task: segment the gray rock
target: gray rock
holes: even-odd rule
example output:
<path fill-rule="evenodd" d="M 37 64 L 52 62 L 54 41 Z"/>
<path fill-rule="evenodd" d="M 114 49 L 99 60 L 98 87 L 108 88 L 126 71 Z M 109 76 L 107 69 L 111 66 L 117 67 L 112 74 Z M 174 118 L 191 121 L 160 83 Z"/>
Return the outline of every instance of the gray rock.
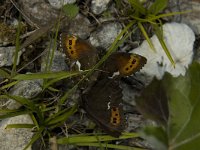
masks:
<path fill-rule="evenodd" d="M 11 89 L 10 94 L 12 95 L 19 96 L 29 99 L 37 96 L 42 90 L 41 83 L 42 85 L 42 80 L 23 80 L 25 81 L 21 81 L 18 83 Z M 10 109 L 18 109 L 21 105 L 21 104 L 15 101 L 10 99 L 11 100 L 8 100 L 7 104 L 7 108 Z"/>
<path fill-rule="evenodd" d="M 91 31 L 91 27 L 90 27 L 91 25 L 88 19 L 82 15 L 80 14 L 78 14 L 74 20 L 70 23 L 69 34 L 72 34 L 77 36 L 81 38 L 81 39 L 85 39 L 89 37 Z"/>
<path fill-rule="evenodd" d="M 52 7 L 57 8 L 55 9 L 60 9 L 63 5 L 67 4 L 71 4 L 76 2 L 76 0 L 48 0 L 48 1 Z"/>
<path fill-rule="evenodd" d="M 19 0 L 18 3 L 20 10 L 24 13 L 22 13 L 24 18 L 27 22 L 28 23 L 32 26 L 40 27 L 43 26 L 49 26 L 50 23 L 56 22 L 57 16 L 58 18 L 59 11 L 54 9 L 53 8 L 50 4 L 45 2 L 45 0 Z"/>
<path fill-rule="evenodd" d="M 100 14 L 107 9 L 108 5 L 110 1 L 111 0 L 92 0 L 91 5 L 91 9 L 93 13 L 97 15 Z"/>
<path fill-rule="evenodd" d="M 0 149 L 3 150 L 21 150 L 25 148 L 25 147 L 30 141 L 33 135 L 33 132 L 31 132 L 31 129 L 19 128 L 15 129 L 15 128 L 6 129 L 6 126 L 10 124 L 33 124 L 33 122 L 30 117 L 29 115 L 19 115 L 21 116 L 11 117 L 13 118 L 4 119 L 4 120 L 0 122 Z M 28 150 L 31 150 L 31 148 L 28 148 Z"/>
<path fill-rule="evenodd" d="M 57 50 L 55 50 L 54 53 L 54 55 L 51 68 L 50 70 L 53 72 L 64 71 L 64 70 L 68 70 L 68 69 L 67 65 L 65 61 L 65 56 L 66 58 L 65 54 L 64 54 Z M 42 56 L 41 71 L 42 72 L 44 72 L 46 67 L 46 63 L 48 58 L 47 51 L 46 54 Z M 50 61 L 50 59 L 48 62 L 48 66 Z M 52 50 L 53 49 L 49 50 L 52 51 Z"/>
<path fill-rule="evenodd" d="M 169 5 L 171 9 L 171 11 L 176 12 L 192 11 L 185 14 L 177 15 L 174 17 L 174 21 L 179 22 L 185 23 L 186 24 L 190 26 L 196 34 L 200 34 L 200 21 L 199 17 L 200 9 L 200 1 L 198 0 L 189 0 L 191 1 L 185 0 L 180 0 L 182 1 L 176 0 L 170 0 L 169 3 Z"/>
<path fill-rule="evenodd" d="M 16 47 L 14 46 L 10 46 L 12 47 L 0 47 L 0 67 L 5 66 L 11 66 L 13 64 L 14 60 L 14 56 Z M 22 51 L 19 51 L 18 56 L 18 60 L 17 64 L 19 63 L 19 59 L 22 53 Z"/>
<path fill-rule="evenodd" d="M 142 115 L 136 114 L 131 114 L 127 116 L 127 125 L 128 125 L 126 129 L 126 132 L 131 132 L 141 130 L 143 127 L 151 125 L 152 127 L 152 125 L 156 125 L 156 123 L 150 120 L 144 119 Z"/>
<path fill-rule="evenodd" d="M 90 37 L 90 39 L 89 39 L 92 45 L 96 47 L 102 47 L 106 49 L 111 45 L 117 36 L 121 31 L 122 30 L 122 26 L 118 23 L 108 23 L 110 24 L 106 24 L 101 27 L 103 28 L 97 29 L 99 30 L 93 32 Z"/>

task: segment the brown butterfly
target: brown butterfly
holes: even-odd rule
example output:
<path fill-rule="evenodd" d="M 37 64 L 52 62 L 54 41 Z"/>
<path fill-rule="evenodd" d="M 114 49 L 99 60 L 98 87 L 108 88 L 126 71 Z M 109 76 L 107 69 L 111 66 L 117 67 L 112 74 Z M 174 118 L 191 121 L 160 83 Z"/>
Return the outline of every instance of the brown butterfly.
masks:
<path fill-rule="evenodd" d="M 132 54 L 123 52 L 115 52 L 108 58 L 100 69 L 103 71 L 99 74 L 98 78 L 99 80 L 94 83 L 91 88 L 82 95 L 82 104 L 84 109 L 89 117 L 100 127 L 106 132 L 111 135 L 115 137 L 120 136 L 125 127 L 125 121 L 122 102 L 122 90 L 119 85 L 119 79 L 123 76 L 128 76 L 140 70 L 144 65 L 147 61 L 145 57 L 136 54 Z M 63 32 L 61 35 L 61 40 L 62 46 L 66 54 L 69 59 L 80 62 L 82 69 L 86 69 L 90 68 L 97 62 L 98 58 L 98 54 L 95 48 L 89 43 L 74 36 L 69 36 Z M 120 76 L 113 77 L 118 74 Z"/>
<path fill-rule="evenodd" d="M 96 64 L 98 58 L 98 54 L 96 49 L 88 42 L 85 40 L 83 40 L 73 35 L 68 35 L 68 34 L 64 32 L 60 34 L 61 42 L 61 46 L 63 49 L 65 53 L 70 60 L 79 62 L 81 66 L 80 67 L 81 70 L 89 69 L 90 68 Z"/>

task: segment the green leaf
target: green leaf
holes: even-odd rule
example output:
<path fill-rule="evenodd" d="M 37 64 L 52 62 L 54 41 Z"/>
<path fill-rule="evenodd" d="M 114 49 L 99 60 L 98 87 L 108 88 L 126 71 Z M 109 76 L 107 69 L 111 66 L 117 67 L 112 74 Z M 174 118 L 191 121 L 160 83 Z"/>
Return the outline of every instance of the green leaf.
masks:
<path fill-rule="evenodd" d="M 169 108 L 169 118 L 167 123 L 163 127 L 164 131 L 168 138 L 167 149 L 174 150 L 187 150 L 192 149 L 190 150 L 200 149 L 200 108 L 200 91 L 199 93 L 200 87 L 200 63 L 194 62 L 189 68 L 185 76 L 173 77 L 168 73 L 164 76 L 162 81 L 156 81 L 156 84 L 157 85 L 162 85 L 164 94 L 166 94 L 165 100 L 167 100 Z M 152 98 L 152 94 L 160 95 L 160 90 L 159 86 L 151 86 L 155 84 L 153 83 L 147 88 L 156 88 L 153 90 L 146 90 L 145 97 L 147 101 Z M 161 141 L 161 138 L 157 136 L 152 134 L 153 137 L 159 141 Z"/>
<path fill-rule="evenodd" d="M 67 16 L 71 19 L 75 18 L 79 11 L 79 7 L 77 5 L 71 4 L 67 4 L 63 6 L 63 11 L 65 14 Z"/>
<path fill-rule="evenodd" d="M 156 122 L 160 123 L 165 126 L 167 125 L 169 114 L 168 105 L 168 101 L 166 93 L 164 86 L 160 80 L 154 79 L 152 83 L 146 88 L 142 91 L 141 96 L 136 99 L 136 105 L 138 109 L 143 115 L 145 117 L 155 121 Z"/>
<path fill-rule="evenodd" d="M 150 13 L 155 15 L 159 13 L 164 10 L 167 6 L 168 4 L 168 0 L 156 0 L 150 7 L 148 10 Z"/>
<path fill-rule="evenodd" d="M 185 77 L 180 77 L 176 79 L 171 78 L 171 82 L 167 84 L 171 84 L 171 85 L 169 89 L 169 98 L 170 96 L 169 106 L 171 111 L 170 114 L 169 127 L 169 131 L 170 145 L 171 149 L 179 150 L 194 149 L 200 149 L 200 115 L 200 91 L 199 93 L 200 85 L 200 64 L 198 63 L 193 63 L 189 69 Z"/>
<path fill-rule="evenodd" d="M 137 0 L 128 0 L 128 1 L 134 9 L 138 11 L 140 13 L 144 15 L 146 15 L 147 10 L 145 9 L 141 3 Z"/>
<path fill-rule="evenodd" d="M 156 127 L 150 126 L 149 127 L 145 127 L 142 133 L 143 137 L 150 143 L 151 143 L 153 148 L 155 149 L 153 150 L 167 150 L 168 140 L 167 134 L 166 133 L 164 129 L 160 127 Z"/>

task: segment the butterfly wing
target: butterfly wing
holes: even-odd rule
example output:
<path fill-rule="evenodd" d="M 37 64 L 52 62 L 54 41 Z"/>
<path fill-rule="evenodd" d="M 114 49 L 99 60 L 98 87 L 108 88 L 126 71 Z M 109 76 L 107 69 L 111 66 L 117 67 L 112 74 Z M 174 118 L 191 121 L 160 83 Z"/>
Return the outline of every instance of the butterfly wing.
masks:
<path fill-rule="evenodd" d="M 122 91 L 120 87 L 119 86 L 119 82 L 118 80 L 114 80 L 107 78 L 105 78 L 100 81 L 99 81 L 91 88 L 92 89 L 82 96 L 83 100 L 83 107 L 89 117 L 90 118 L 107 133 L 115 137 L 118 137 L 124 129 L 125 125 L 124 116 L 123 110 L 121 102 L 122 102 Z"/>
<path fill-rule="evenodd" d="M 98 54 L 96 49 L 90 43 L 85 40 L 83 40 L 77 37 L 72 35 L 73 36 L 68 35 L 67 33 L 63 32 L 60 36 L 61 46 L 69 59 L 77 61 L 79 61 L 79 62 L 81 66 L 80 70 L 85 70 L 90 68 L 96 64 L 98 58 Z"/>
<path fill-rule="evenodd" d="M 115 52 L 117 53 L 113 53 L 106 61 L 103 69 L 111 74 L 115 73 L 116 72 L 120 72 L 118 73 L 122 76 L 128 76 L 140 70 L 146 63 L 146 58 L 137 54 L 128 53 L 122 52 Z"/>

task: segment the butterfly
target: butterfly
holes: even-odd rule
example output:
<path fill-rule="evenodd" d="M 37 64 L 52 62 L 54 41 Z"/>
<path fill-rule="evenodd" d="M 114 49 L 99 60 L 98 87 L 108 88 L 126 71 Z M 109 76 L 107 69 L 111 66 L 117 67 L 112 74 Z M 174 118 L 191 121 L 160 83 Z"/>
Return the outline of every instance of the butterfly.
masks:
<path fill-rule="evenodd" d="M 121 52 L 116 52 L 111 54 L 101 67 L 102 72 L 98 74 L 98 78 L 95 82 L 90 88 L 90 89 L 84 92 L 81 97 L 82 101 L 81 103 L 83 108 L 86 112 L 89 117 L 101 128 L 110 135 L 116 137 L 120 137 L 121 133 L 125 128 L 126 123 L 123 109 L 122 98 L 122 90 L 119 85 L 120 77 L 128 76 L 138 71 L 143 67 L 147 60 L 146 58 L 140 55 L 136 54 Z M 97 51 L 91 44 L 84 40 L 80 39 L 75 36 L 69 36 L 63 33 L 61 36 L 61 40 L 62 46 L 68 58 L 75 61 L 79 61 L 83 69 L 87 69 L 93 65 L 98 61 L 98 55 Z"/>
<path fill-rule="evenodd" d="M 83 70 L 89 69 L 96 64 L 96 63 L 98 59 L 98 54 L 96 48 L 91 45 L 90 43 L 85 40 L 83 40 L 73 35 L 68 35 L 67 33 L 63 32 L 60 36 L 61 47 L 62 47 L 67 57 L 68 58 L 73 61 L 75 61 L 80 65 L 80 69 Z"/>

